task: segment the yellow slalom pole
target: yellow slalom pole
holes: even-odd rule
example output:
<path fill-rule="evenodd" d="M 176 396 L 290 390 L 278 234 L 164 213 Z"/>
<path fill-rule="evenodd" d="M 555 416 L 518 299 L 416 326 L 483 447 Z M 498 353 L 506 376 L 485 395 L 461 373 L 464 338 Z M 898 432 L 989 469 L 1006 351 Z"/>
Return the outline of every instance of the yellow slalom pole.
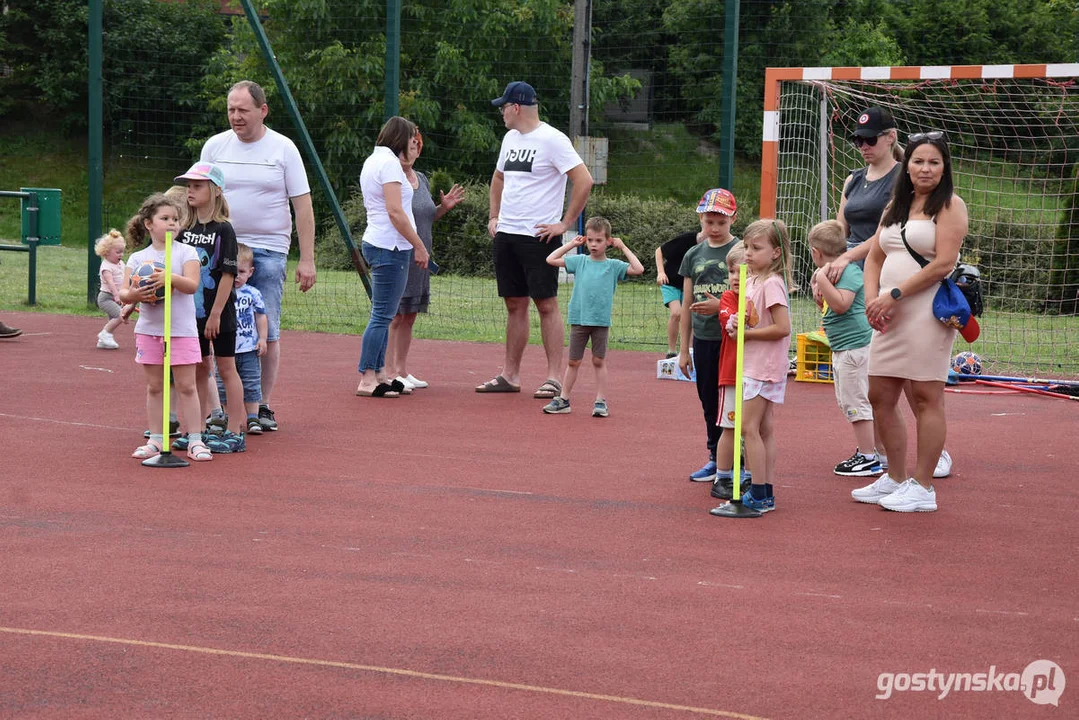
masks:
<path fill-rule="evenodd" d="M 760 512 L 743 504 L 741 491 L 742 477 L 741 446 L 743 406 L 744 349 L 747 304 L 746 291 L 746 265 L 739 265 L 738 318 L 736 337 L 736 362 L 734 428 L 732 483 L 732 500 L 710 510 L 710 514 L 721 517 L 736 518 L 753 518 L 762 516 Z M 725 338 L 723 342 L 730 342 L 731 338 Z"/>
<path fill-rule="evenodd" d="M 172 247 L 173 237 L 171 232 L 166 232 L 165 239 L 165 250 L 164 319 L 163 402 L 163 449 L 167 452 L 171 449 L 170 424 L 170 386 L 171 356 L 171 325 L 172 283 L 171 279 L 172 271 Z"/>
<path fill-rule="evenodd" d="M 737 332 L 736 363 L 735 392 L 734 446 L 733 461 L 733 502 L 740 502 L 741 496 L 741 451 L 743 395 L 744 349 L 744 335 L 746 320 L 746 267 L 744 263 L 739 265 L 738 317 Z"/>
<path fill-rule="evenodd" d="M 172 283 L 173 236 L 171 232 L 166 232 L 165 242 L 164 301 L 164 332 L 163 387 L 162 452 L 157 456 L 144 460 L 142 464 L 149 467 L 187 467 L 189 462 L 171 453 L 170 414 L 171 339 Z"/>

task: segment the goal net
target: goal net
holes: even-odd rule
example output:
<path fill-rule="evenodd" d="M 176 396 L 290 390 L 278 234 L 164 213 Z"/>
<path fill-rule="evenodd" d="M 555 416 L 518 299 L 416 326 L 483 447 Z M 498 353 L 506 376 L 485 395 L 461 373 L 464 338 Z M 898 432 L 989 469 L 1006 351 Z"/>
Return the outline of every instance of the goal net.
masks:
<path fill-rule="evenodd" d="M 1079 378 L 1079 111 L 1079 64 L 986 66 L 826 68 L 772 68 L 766 74 L 762 174 L 761 217 L 778 216 L 790 226 L 794 250 L 795 282 L 792 335 L 819 327 L 821 318 L 809 298 L 808 281 L 813 269 L 806 239 L 810 227 L 823 219 L 836 217 L 845 177 L 865 164 L 850 139 L 860 113 L 869 106 L 887 107 L 895 118 L 902 144 L 908 134 L 930 130 L 945 130 L 953 158 L 954 186 L 969 208 L 970 228 L 960 258 L 979 266 L 987 305 L 980 339 L 970 347 L 959 337 L 955 351 L 970 349 L 982 356 L 985 372 Z"/>

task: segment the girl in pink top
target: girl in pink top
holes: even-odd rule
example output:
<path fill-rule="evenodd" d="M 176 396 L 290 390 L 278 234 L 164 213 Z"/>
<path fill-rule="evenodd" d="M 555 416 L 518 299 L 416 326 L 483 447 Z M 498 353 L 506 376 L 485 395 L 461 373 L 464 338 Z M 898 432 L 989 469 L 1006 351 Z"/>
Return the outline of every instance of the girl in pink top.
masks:
<path fill-rule="evenodd" d="M 113 229 L 95 242 L 95 254 L 101 258 L 99 273 L 100 287 L 96 305 L 110 318 L 97 336 L 97 347 L 101 349 L 117 349 L 119 346 L 112 333 L 127 318 L 122 314 L 124 309 L 120 300 L 120 292 L 123 281 L 124 270 L 121 261 L 126 244 L 124 237 L 118 230 Z"/>
<path fill-rule="evenodd" d="M 773 406 L 783 402 L 789 361 L 787 356 L 790 340 L 791 326 L 789 313 L 790 245 L 786 226 L 780 221 L 765 219 L 753 223 L 744 230 L 742 239 L 745 249 L 745 263 L 747 267 L 742 429 L 745 444 L 747 464 L 753 475 L 753 482 L 741 503 L 764 514 L 775 509 L 773 490 L 775 475 L 776 447 L 773 418 Z M 727 333 L 736 337 L 738 318 L 736 313 L 728 323 Z"/>

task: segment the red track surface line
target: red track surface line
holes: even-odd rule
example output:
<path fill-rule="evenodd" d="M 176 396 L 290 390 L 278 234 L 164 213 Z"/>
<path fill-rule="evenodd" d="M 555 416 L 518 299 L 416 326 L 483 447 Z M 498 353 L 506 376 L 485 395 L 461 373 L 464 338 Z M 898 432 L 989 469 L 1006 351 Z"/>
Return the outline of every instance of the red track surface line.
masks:
<path fill-rule="evenodd" d="M 443 682 L 487 686 L 497 688 L 555 695 L 620 704 L 675 711 L 740 720 L 768 720 L 758 716 L 707 708 L 689 706 L 646 700 L 502 681 L 454 676 L 404 669 L 359 664 L 355 663 L 233 650 L 150 641 L 21 628 L 0 627 L 0 632 L 19 635 L 36 636 L 124 645 L 247 659 L 352 670 Z"/>

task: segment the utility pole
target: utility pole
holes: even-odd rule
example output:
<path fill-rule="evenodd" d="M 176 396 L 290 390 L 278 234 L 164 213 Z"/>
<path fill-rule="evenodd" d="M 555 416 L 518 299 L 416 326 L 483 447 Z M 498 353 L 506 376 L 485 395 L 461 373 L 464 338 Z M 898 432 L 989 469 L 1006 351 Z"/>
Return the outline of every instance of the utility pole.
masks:
<path fill-rule="evenodd" d="M 719 187 L 733 189 L 737 71 L 740 0 L 726 0 L 725 13 L 723 79 L 721 117 Z"/>
<path fill-rule="evenodd" d="M 592 0 L 574 0 L 574 26 L 571 77 L 570 121 L 569 134 L 571 141 L 576 136 L 588 136 L 589 86 L 592 16 Z"/>

